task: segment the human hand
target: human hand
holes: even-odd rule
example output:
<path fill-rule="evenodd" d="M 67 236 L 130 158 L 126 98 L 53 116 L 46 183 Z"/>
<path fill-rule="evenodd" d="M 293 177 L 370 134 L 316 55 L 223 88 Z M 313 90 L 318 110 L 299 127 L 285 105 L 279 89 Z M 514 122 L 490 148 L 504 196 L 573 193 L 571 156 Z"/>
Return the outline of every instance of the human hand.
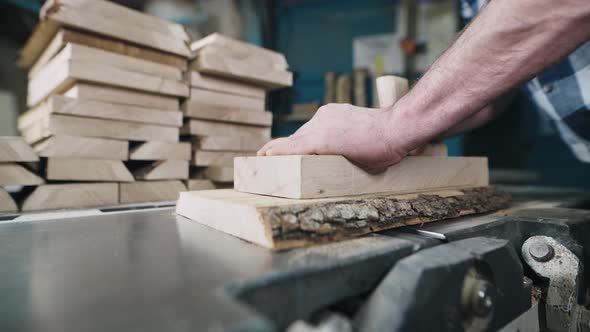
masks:
<path fill-rule="evenodd" d="M 329 104 L 319 108 L 314 117 L 289 137 L 279 138 L 269 142 L 258 151 L 259 156 L 289 155 L 300 154 L 342 155 L 351 161 L 365 168 L 380 168 L 392 165 L 400 161 L 409 151 L 399 139 L 395 140 L 391 134 L 394 129 L 391 125 L 391 111 L 358 107 L 348 104 Z"/>

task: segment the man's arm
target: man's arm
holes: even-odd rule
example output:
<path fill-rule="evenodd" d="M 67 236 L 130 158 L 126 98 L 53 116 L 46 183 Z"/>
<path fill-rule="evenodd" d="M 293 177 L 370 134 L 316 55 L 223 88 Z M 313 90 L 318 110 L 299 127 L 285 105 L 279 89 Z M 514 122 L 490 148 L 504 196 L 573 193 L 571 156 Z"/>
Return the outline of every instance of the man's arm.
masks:
<path fill-rule="evenodd" d="M 546 68 L 560 60 L 590 38 L 590 0 L 492 0 L 481 13 L 463 32 L 454 43 L 432 66 L 409 93 L 386 111 L 368 117 L 366 111 L 355 114 L 355 107 L 348 105 L 328 105 L 321 108 L 313 119 L 290 137 L 270 142 L 259 151 L 260 155 L 294 154 L 339 154 L 368 167 L 380 167 L 397 163 L 410 151 L 427 143 L 484 108 L 509 90 L 530 79 Z"/>

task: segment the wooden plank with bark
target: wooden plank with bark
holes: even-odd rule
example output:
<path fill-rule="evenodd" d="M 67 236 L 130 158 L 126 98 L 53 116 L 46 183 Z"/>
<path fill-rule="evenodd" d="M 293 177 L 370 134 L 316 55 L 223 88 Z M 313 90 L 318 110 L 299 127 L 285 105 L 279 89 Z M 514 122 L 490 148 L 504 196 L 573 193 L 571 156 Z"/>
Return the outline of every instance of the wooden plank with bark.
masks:
<path fill-rule="evenodd" d="M 245 192 L 291 198 L 315 198 L 378 193 L 382 192 L 395 193 L 402 193 L 463 187 L 488 186 L 488 175 L 487 158 L 479 157 L 406 157 L 400 162 L 380 172 L 369 172 L 352 163 L 342 156 L 328 155 L 295 155 L 291 156 L 243 157 L 234 158 L 234 178 L 236 190 Z"/>
<path fill-rule="evenodd" d="M 396 194 L 386 194 L 304 200 L 296 200 L 243 193 L 232 190 L 210 190 L 185 192 L 181 193 L 176 209 L 178 214 L 218 230 L 273 250 L 279 250 L 337 241 L 387 229 L 448 219 L 473 214 L 490 212 L 509 207 L 511 199 L 510 195 L 492 187 L 481 187 L 467 189 L 438 191 L 400 195 Z"/>
<path fill-rule="evenodd" d="M 64 209 L 75 209 L 117 205 L 119 200 L 118 183 L 88 183 L 72 184 L 48 184 L 39 186 L 29 195 L 24 200 L 22 206 L 22 211 Z"/>

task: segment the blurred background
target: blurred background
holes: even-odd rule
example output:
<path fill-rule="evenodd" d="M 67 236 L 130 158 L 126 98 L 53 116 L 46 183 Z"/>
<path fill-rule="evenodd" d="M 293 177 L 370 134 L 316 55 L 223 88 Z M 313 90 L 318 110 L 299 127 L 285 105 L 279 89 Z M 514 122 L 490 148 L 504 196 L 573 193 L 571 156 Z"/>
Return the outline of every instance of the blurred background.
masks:
<path fill-rule="evenodd" d="M 376 105 L 372 78 L 385 74 L 405 75 L 413 83 L 448 46 L 462 26 L 459 16 L 459 6 L 457 0 L 423 1 L 362 0 L 118 0 L 117 3 L 183 24 L 195 39 L 217 32 L 284 53 L 295 76 L 294 87 L 273 92 L 267 102 L 268 108 L 274 113 L 273 136 L 284 136 L 292 133 L 310 118 L 320 105 L 330 102 L 345 102 L 368 107 Z M 450 155 L 473 155 L 489 157 L 492 182 L 552 185 L 582 188 L 590 188 L 590 170 L 588 166 L 576 160 L 557 132 L 552 122 L 541 112 L 537 112 L 523 94 L 510 106 L 509 110 L 489 124 L 470 133 L 447 140 Z M 25 111 L 27 73 L 15 65 L 18 53 L 36 25 L 43 1 L 29 0 L 0 0 L 0 135 L 17 135 L 16 124 L 17 114 Z"/>

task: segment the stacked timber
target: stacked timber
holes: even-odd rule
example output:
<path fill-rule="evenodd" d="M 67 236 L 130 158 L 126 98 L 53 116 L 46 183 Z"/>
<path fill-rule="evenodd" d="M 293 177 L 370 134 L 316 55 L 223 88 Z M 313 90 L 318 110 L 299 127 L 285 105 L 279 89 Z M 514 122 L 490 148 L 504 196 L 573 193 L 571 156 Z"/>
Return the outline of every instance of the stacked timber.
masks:
<path fill-rule="evenodd" d="M 189 89 L 182 76 L 187 67 L 189 37 L 182 26 L 103 0 L 55 0 L 46 2 L 42 9 L 40 23 L 23 49 L 19 63 L 29 70 L 28 96 L 27 101 L 29 110 L 19 118 L 18 125 L 23 137 L 42 158 L 41 171 L 48 183 L 37 188 L 45 199 L 29 209 L 72 208 L 152 201 L 174 200 L 185 187 L 180 180 L 188 178 L 190 145 L 179 142 L 179 129 L 184 122 L 179 101 L 189 95 Z"/>
<path fill-rule="evenodd" d="M 287 70 L 288 66 L 284 55 L 215 33 L 191 44 L 193 56 L 184 78 L 190 85 L 190 97 L 181 105 L 186 120 L 181 131 L 193 145 L 191 179 L 187 182 L 189 190 L 210 189 L 214 187 L 232 186 L 233 178 L 233 158 L 241 156 L 253 155 L 271 138 L 272 113 L 266 111 L 265 100 L 267 91 L 292 85 L 292 73 Z"/>
<path fill-rule="evenodd" d="M 40 160 L 31 147 L 20 137 L 0 137 L 0 213 L 17 212 L 19 209 L 18 205 L 8 191 L 13 188 L 20 189 L 21 186 L 36 186 L 44 183 L 43 179 L 35 174 L 29 167 L 31 163 L 36 163 Z"/>

